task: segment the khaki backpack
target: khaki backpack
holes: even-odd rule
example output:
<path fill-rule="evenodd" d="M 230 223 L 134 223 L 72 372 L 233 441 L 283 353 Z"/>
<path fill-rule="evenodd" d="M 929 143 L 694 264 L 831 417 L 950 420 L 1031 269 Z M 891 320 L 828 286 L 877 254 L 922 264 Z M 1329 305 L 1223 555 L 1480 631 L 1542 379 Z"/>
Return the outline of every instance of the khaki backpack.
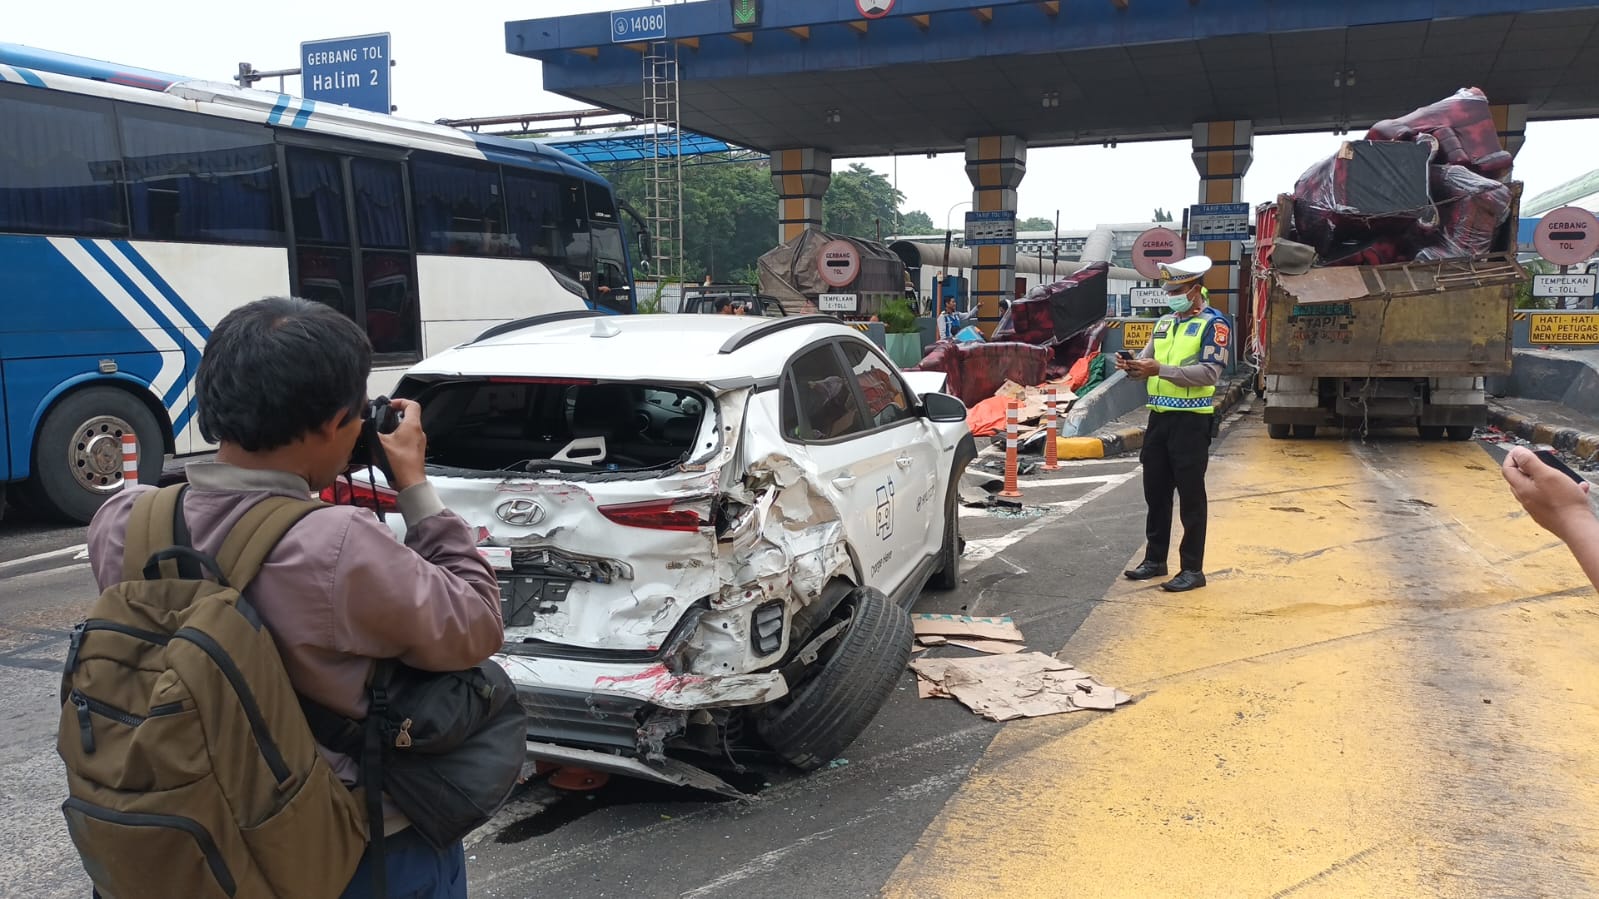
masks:
<path fill-rule="evenodd" d="M 70 796 L 63 805 L 68 831 L 97 890 L 109 899 L 337 897 L 348 884 L 367 844 L 361 797 L 351 794 L 322 759 L 269 631 L 241 593 L 286 531 L 320 503 L 274 496 L 251 507 L 231 529 L 214 560 L 191 548 L 181 516 L 182 485 L 145 493 L 134 502 L 127 529 L 123 581 L 105 590 L 71 637 L 63 678 L 58 750 L 66 768 Z"/>

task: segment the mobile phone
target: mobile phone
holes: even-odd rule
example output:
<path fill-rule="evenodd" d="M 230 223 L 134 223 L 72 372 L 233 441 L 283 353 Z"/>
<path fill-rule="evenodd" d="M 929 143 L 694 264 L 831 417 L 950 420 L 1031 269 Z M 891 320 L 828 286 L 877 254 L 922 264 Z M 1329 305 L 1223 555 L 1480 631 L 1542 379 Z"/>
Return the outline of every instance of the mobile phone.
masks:
<path fill-rule="evenodd" d="M 1130 361 L 1134 358 L 1132 352 L 1125 350 L 1117 351 L 1117 356 L 1124 360 Z"/>
<path fill-rule="evenodd" d="M 1548 466 L 1561 472 L 1576 483 L 1580 484 L 1585 481 L 1582 475 L 1572 469 L 1564 463 L 1552 448 L 1543 447 L 1534 449 L 1535 455 Z"/>

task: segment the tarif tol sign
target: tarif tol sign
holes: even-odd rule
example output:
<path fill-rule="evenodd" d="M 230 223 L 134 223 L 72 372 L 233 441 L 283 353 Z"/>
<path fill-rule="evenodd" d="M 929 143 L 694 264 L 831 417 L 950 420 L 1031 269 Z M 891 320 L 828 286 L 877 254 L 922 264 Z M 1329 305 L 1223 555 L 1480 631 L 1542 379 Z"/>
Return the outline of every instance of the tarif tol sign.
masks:
<path fill-rule="evenodd" d="M 390 77 L 390 34 L 383 33 L 304 42 L 300 46 L 302 91 L 306 99 L 388 114 L 392 111 L 392 87 Z"/>

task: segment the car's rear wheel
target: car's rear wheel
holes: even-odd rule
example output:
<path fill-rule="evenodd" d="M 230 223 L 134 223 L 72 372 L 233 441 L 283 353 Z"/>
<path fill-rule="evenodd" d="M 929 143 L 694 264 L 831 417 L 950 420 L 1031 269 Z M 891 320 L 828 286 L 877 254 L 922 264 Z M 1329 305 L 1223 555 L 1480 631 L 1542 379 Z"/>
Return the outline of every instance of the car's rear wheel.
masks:
<path fill-rule="evenodd" d="M 806 678 L 795 686 L 788 697 L 757 712 L 756 728 L 764 741 L 786 761 L 804 771 L 813 771 L 837 757 L 866 727 L 886 701 L 908 665 L 914 637 L 908 614 L 876 589 L 857 588 L 839 604 L 839 614 L 849 616 L 845 630 L 823 650 Z"/>
<path fill-rule="evenodd" d="M 960 564 L 963 547 L 959 527 L 959 501 L 957 480 L 952 477 L 947 493 L 945 504 L 945 524 L 939 558 L 939 568 L 929 581 L 929 586 L 938 590 L 947 591 L 956 589 L 960 583 Z"/>

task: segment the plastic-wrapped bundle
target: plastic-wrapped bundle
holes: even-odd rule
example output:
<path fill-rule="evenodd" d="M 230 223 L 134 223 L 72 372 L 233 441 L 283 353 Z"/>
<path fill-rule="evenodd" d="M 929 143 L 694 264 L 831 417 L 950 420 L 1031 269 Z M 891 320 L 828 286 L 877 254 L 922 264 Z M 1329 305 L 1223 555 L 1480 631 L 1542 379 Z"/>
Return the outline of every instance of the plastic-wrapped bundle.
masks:
<path fill-rule="evenodd" d="M 1512 169 L 1513 157 L 1502 149 L 1488 100 L 1480 89 L 1473 87 L 1459 90 L 1453 96 L 1398 118 L 1378 122 L 1367 133 L 1368 140 L 1412 141 L 1422 134 L 1429 135 L 1438 142 L 1440 162 L 1465 167 L 1479 174 L 1498 180 L 1505 180 Z"/>
<path fill-rule="evenodd" d="M 1415 143 L 1346 141 L 1337 153 L 1306 171 L 1297 182 L 1293 193 L 1295 240 L 1313 246 L 1323 258 L 1337 258 L 1347 252 L 1341 245 L 1363 243 L 1384 235 L 1400 236 L 1436 224 L 1437 212 L 1429 192 L 1428 164 L 1436 145 L 1429 139 Z"/>
<path fill-rule="evenodd" d="M 1024 343 L 1008 342 L 962 345 L 946 340 L 935 344 L 915 370 L 943 372 L 948 378 L 948 392 L 958 397 L 969 407 L 993 395 L 1007 380 L 1030 386 L 1042 383 L 1051 354 L 1048 348 Z"/>
<path fill-rule="evenodd" d="M 1511 189 L 1505 184 L 1458 165 L 1433 166 L 1432 179 L 1433 193 L 1441 212 L 1440 226 L 1416 241 L 1412 258 L 1420 263 L 1452 258 L 1483 255 L 1492 251 L 1496 233 L 1508 216 L 1512 200 Z"/>
<path fill-rule="evenodd" d="M 1109 263 L 1096 262 L 1059 281 L 1033 288 L 1025 298 L 1014 301 L 993 334 L 996 340 L 1016 340 L 1040 345 L 1065 341 L 1104 319 L 1107 306 Z"/>

